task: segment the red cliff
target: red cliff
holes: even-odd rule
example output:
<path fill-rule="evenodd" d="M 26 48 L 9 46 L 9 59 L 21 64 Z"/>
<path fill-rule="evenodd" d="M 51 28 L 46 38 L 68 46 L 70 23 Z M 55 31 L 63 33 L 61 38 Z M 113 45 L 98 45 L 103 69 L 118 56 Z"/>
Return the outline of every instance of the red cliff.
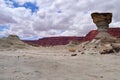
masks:
<path fill-rule="evenodd" d="M 69 43 L 71 41 L 77 41 L 81 42 L 83 38 L 84 37 L 45 37 L 47 38 L 43 38 L 38 40 L 24 40 L 22 41 L 32 45 L 37 46 L 41 45 L 42 46 L 48 46 L 61 45 L 65 45 Z"/>
<path fill-rule="evenodd" d="M 83 41 L 89 41 L 95 38 L 95 37 L 98 33 L 98 31 L 97 30 L 93 30 L 89 32 L 83 39 Z M 120 38 L 120 28 L 109 28 L 108 33 L 113 36 L 117 38 Z"/>
<path fill-rule="evenodd" d="M 89 41 L 95 38 L 95 37 L 98 33 L 98 31 L 97 30 L 93 30 L 91 31 L 84 37 L 69 37 L 71 36 L 67 37 L 48 37 L 37 40 L 23 40 L 23 42 L 30 44 L 34 46 L 41 46 L 39 45 L 44 46 L 48 46 L 61 45 L 65 45 L 69 43 L 71 41 L 77 41 L 81 42 L 85 41 Z M 108 33 L 109 31 L 110 35 L 114 36 L 115 37 L 120 38 L 120 28 L 109 28 Z"/>

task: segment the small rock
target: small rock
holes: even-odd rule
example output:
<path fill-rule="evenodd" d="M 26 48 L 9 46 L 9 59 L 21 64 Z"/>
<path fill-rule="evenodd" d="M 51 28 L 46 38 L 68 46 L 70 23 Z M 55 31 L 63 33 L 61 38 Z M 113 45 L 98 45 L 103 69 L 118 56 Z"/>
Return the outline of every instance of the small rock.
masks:
<path fill-rule="evenodd" d="M 103 76 L 100 76 L 100 78 L 103 78 Z"/>
<path fill-rule="evenodd" d="M 77 54 L 71 54 L 71 56 L 77 56 Z"/>
<path fill-rule="evenodd" d="M 83 51 L 81 54 L 85 54 Z"/>

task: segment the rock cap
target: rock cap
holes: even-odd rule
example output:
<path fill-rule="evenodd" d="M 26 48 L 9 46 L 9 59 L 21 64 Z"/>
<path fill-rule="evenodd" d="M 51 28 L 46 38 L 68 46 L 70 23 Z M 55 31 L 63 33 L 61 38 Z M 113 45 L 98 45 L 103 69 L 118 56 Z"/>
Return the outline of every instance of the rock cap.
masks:
<path fill-rule="evenodd" d="M 112 13 L 100 13 L 94 12 L 96 13 L 92 13 L 91 15 L 94 23 L 97 24 L 97 22 L 103 21 L 109 24 L 111 23 L 112 19 Z"/>

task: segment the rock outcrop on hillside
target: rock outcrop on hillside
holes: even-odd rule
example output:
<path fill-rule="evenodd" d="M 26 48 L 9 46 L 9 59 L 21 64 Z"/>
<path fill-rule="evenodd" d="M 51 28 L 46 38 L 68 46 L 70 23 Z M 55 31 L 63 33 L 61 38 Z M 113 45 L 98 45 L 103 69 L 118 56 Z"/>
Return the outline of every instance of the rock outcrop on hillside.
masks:
<path fill-rule="evenodd" d="M 100 39 L 99 40 L 95 39 L 91 40 L 93 41 L 88 41 L 84 42 L 79 45 L 78 50 L 81 54 L 106 54 L 115 53 L 119 53 L 120 51 L 120 39 L 116 39 L 116 42 L 110 42 L 112 43 L 108 42 L 105 42 Z"/>
<path fill-rule="evenodd" d="M 1 38 L 0 41 L 0 49 L 3 49 L 1 50 L 6 49 L 22 49 L 30 47 L 29 46 L 29 45 L 21 41 L 18 36 L 14 35 L 10 35 L 6 38 Z"/>

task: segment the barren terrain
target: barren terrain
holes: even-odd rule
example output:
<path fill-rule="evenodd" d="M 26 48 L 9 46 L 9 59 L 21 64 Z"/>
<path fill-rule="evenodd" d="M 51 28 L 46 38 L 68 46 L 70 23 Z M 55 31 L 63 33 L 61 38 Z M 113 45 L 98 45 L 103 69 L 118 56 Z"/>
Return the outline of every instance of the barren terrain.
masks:
<path fill-rule="evenodd" d="M 76 53 L 78 55 L 76 56 L 72 56 L 70 55 L 74 53 L 72 52 L 69 52 L 67 48 L 62 46 L 60 47 L 48 47 L 44 48 L 42 47 L 34 49 L 25 49 L 7 50 L 0 50 L 0 80 L 119 80 L 120 78 L 120 53 L 114 54 L 107 54 L 103 55 L 97 54 L 81 54 L 78 52 L 73 52 Z"/>

